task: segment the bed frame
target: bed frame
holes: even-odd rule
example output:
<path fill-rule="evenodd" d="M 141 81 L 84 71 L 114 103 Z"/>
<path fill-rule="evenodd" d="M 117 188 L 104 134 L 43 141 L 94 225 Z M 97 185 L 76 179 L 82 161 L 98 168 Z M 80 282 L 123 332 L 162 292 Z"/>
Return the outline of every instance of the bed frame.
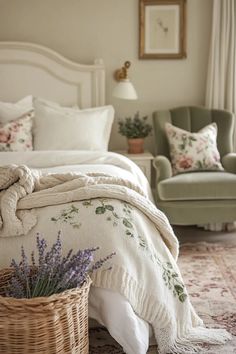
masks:
<path fill-rule="evenodd" d="M 81 108 L 100 106 L 105 104 L 105 71 L 103 63 L 101 59 L 96 59 L 93 65 L 82 65 L 67 59 L 61 55 L 50 49 L 36 44 L 20 42 L 0 42 L 0 101 L 14 102 L 22 98 L 27 95 L 31 95 L 45 98 L 59 103 L 63 105 L 77 105 Z"/>

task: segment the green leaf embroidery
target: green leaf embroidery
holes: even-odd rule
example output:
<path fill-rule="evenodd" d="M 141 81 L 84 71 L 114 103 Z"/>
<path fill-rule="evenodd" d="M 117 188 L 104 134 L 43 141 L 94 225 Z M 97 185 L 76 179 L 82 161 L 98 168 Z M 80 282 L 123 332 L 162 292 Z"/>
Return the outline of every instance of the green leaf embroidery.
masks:
<path fill-rule="evenodd" d="M 123 224 L 127 227 L 129 228 L 133 228 L 133 226 L 125 217 L 123 220 Z"/>
<path fill-rule="evenodd" d="M 172 277 L 175 278 L 179 277 L 178 276 L 178 274 L 176 273 L 172 273 Z"/>
<path fill-rule="evenodd" d="M 179 299 L 182 303 L 186 300 L 187 296 L 185 293 L 183 293 L 178 296 Z"/>
<path fill-rule="evenodd" d="M 83 206 L 87 207 L 92 206 L 92 204 L 91 200 L 85 200 L 87 201 L 83 201 L 82 204 Z"/>
<path fill-rule="evenodd" d="M 104 214 L 106 212 L 106 208 L 104 206 L 100 206 L 96 208 L 95 213 L 98 214 Z"/>
<path fill-rule="evenodd" d="M 115 208 L 111 205 L 105 205 L 105 208 L 108 210 L 113 211 L 114 209 Z"/>
<path fill-rule="evenodd" d="M 144 248 L 145 248 L 146 244 L 145 246 L 145 241 L 144 243 L 142 239 L 139 243 L 140 246 Z"/>
<path fill-rule="evenodd" d="M 183 293 L 183 287 L 179 285 L 175 285 L 174 288 L 176 290 L 177 294 L 179 294 Z"/>

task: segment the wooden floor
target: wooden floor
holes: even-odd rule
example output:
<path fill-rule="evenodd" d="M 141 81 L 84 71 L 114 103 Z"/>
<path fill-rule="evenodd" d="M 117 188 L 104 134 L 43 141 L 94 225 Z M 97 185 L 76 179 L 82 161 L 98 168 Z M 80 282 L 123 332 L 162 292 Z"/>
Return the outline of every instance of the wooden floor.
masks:
<path fill-rule="evenodd" d="M 220 242 L 218 243 L 225 242 L 230 242 L 236 245 L 236 230 L 230 232 L 222 231 L 220 232 L 206 231 L 200 228 L 193 226 L 174 226 L 174 230 L 176 235 L 180 242 L 180 243 L 193 242 L 203 242 L 201 241 L 210 242 L 215 242 L 213 243 Z"/>

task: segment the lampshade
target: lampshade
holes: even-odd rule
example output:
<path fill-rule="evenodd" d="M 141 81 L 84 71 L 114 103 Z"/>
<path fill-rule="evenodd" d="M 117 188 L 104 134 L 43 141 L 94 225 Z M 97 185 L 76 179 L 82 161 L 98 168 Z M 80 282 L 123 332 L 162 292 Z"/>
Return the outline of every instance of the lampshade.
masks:
<path fill-rule="evenodd" d="M 136 100 L 138 97 L 135 89 L 133 85 L 127 77 L 126 79 L 124 79 L 120 80 L 113 90 L 112 95 L 115 97 L 122 99 L 132 100 Z"/>

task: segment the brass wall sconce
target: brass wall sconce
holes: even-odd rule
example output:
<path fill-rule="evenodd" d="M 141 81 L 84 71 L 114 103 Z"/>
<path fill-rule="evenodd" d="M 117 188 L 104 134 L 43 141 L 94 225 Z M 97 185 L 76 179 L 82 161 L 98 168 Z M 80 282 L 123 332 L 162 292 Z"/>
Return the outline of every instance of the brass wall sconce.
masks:
<path fill-rule="evenodd" d="M 137 93 L 133 85 L 128 77 L 128 70 L 131 66 L 131 62 L 129 61 L 125 61 L 124 65 L 122 68 L 115 71 L 114 76 L 115 80 L 119 82 L 118 83 L 113 90 L 112 96 L 122 99 L 135 100 L 138 98 Z"/>

